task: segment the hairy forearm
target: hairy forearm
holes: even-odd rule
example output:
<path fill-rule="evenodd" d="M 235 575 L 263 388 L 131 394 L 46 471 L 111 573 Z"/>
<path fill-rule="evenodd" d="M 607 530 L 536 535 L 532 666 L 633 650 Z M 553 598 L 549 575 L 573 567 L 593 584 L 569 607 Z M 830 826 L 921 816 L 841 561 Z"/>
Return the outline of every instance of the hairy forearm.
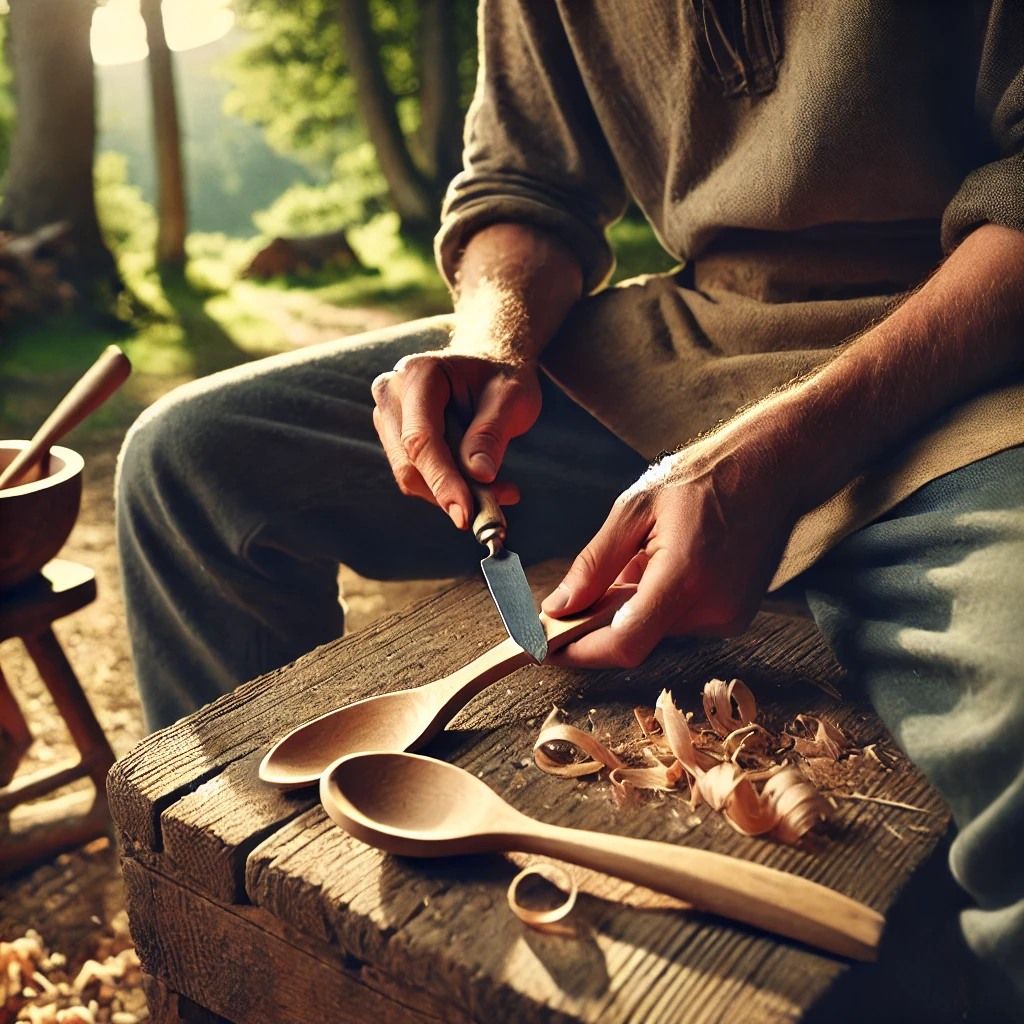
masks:
<path fill-rule="evenodd" d="M 472 236 L 459 262 L 454 293 L 455 321 L 451 347 L 458 352 L 488 356 L 505 362 L 536 362 L 542 351 L 582 293 L 582 275 L 578 263 L 569 250 L 549 234 L 524 224 L 505 223 L 488 226 Z"/>
<path fill-rule="evenodd" d="M 944 411 L 1024 367 L 1024 234 L 989 224 L 974 231 L 924 285 L 884 319 L 848 346 L 819 370 L 751 408 L 699 444 L 715 455 L 745 447 L 775 466 L 796 516 L 823 502 L 872 463 Z"/>

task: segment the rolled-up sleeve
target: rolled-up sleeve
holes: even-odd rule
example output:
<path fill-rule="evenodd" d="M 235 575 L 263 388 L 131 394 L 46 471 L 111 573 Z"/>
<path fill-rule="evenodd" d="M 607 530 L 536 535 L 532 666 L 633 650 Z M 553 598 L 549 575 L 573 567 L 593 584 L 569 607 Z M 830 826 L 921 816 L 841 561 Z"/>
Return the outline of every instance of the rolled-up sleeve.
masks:
<path fill-rule="evenodd" d="M 492 223 L 522 221 L 554 234 L 574 253 L 582 268 L 586 292 L 593 292 L 608 279 L 615 262 L 605 231 L 624 211 L 627 199 L 623 182 L 591 106 L 554 3 L 529 0 L 482 0 L 479 12 L 480 63 L 474 99 L 467 116 L 464 143 L 464 168 L 450 184 L 443 207 L 441 228 L 435 239 L 436 262 L 451 286 L 460 254 L 471 234 Z"/>
<path fill-rule="evenodd" d="M 990 158 L 967 175 L 945 211 L 942 226 L 942 244 L 948 253 L 972 230 L 985 223 L 994 223 L 1024 231 L 1024 2 L 1020 0 L 996 0 L 991 6 L 982 51 L 974 106 L 981 122 L 982 140 Z"/>

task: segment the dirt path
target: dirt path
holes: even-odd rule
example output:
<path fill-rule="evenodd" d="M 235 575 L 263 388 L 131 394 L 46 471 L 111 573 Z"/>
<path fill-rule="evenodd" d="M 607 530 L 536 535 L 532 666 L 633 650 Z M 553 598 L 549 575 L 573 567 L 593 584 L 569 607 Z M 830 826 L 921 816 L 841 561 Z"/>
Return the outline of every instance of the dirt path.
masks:
<path fill-rule="evenodd" d="M 123 431 L 92 435 L 79 449 L 86 459 L 81 515 L 61 555 L 88 565 L 97 573 L 98 601 L 56 625 L 55 630 L 118 757 L 129 751 L 144 735 L 141 711 L 133 678 L 118 573 L 113 521 L 113 483 L 115 462 Z M 102 937 L 124 936 L 123 895 L 115 850 L 109 842 L 101 840 L 0 883 L 0 941 L 9 941 L 34 928 L 50 948 L 63 952 L 75 968 L 94 953 Z M 36 740 L 18 771 L 29 771 L 73 755 L 74 747 L 58 713 L 18 640 L 0 643 L 0 664 L 30 723 Z M 272 317 L 291 346 L 306 345 L 349 333 L 351 329 L 384 326 L 399 319 L 377 310 L 313 309 L 307 301 L 281 293 L 284 297 Z M 341 575 L 349 631 L 358 630 L 383 614 L 438 589 L 445 581 L 379 584 L 343 569 Z M 0 834 L 8 826 L 0 816 Z M 0 1004 L 0 1024 L 6 1019 Z"/>

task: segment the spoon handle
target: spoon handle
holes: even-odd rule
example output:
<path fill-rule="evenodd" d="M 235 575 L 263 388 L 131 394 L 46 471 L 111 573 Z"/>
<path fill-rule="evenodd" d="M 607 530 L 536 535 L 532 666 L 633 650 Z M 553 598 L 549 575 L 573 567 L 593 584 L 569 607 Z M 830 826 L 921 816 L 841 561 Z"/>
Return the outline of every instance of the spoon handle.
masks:
<path fill-rule="evenodd" d="M 529 819 L 513 848 L 557 858 L 627 880 L 686 901 L 698 909 L 752 925 L 857 960 L 874 960 L 885 918 L 867 906 L 818 883 L 736 857 L 667 843 L 549 825 Z"/>
<path fill-rule="evenodd" d="M 475 696 L 488 686 L 526 664 L 533 664 L 533 659 L 512 638 L 507 638 L 452 674 L 420 687 L 420 691 L 435 690 L 443 702 L 437 714 L 438 730 Z M 592 608 L 578 615 L 557 620 L 540 612 L 540 618 L 547 637 L 549 655 L 583 635 L 609 624 L 616 611 L 637 591 L 634 585 L 615 585 Z"/>
<path fill-rule="evenodd" d="M 128 377 L 131 371 L 131 364 L 123 352 L 116 345 L 109 345 L 96 361 L 74 385 L 35 433 L 29 443 L 0 475 L 0 488 L 13 486 L 38 462 L 48 458 L 50 447 L 106 401 Z"/>

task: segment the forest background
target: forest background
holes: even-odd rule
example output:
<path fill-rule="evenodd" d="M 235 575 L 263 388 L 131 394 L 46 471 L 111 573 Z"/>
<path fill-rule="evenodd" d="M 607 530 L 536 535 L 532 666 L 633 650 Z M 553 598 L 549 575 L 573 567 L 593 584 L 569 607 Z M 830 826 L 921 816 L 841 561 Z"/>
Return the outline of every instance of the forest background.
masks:
<path fill-rule="evenodd" d="M 59 638 L 118 757 L 144 735 L 124 622 L 113 522 L 113 467 L 126 430 L 141 410 L 179 384 L 243 361 L 451 309 L 429 249 L 444 188 L 460 164 L 461 126 L 476 75 L 475 0 L 54 0 L 0 0 L 0 438 L 28 438 L 79 375 L 111 341 L 123 347 L 135 366 L 128 384 L 66 440 L 86 459 L 81 515 L 61 555 L 92 568 L 99 584 L 99 600 L 55 626 Z M 104 839 L 0 882 L 0 943 L 36 930 L 45 946 L 66 956 L 72 976 L 84 961 L 130 948 L 116 850 Z M 57 764 L 75 752 L 64 724 L 17 639 L 0 642 L 3 673 L 31 725 L 35 740 L 18 767 L 19 775 Z M 380 584 L 342 569 L 341 582 L 351 631 L 443 584 L 443 580 Z M 619 262 L 616 279 L 671 266 L 645 222 L 634 213 L 612 229 Z M 125 999 L 140 996 L 127 979 Z"/>

